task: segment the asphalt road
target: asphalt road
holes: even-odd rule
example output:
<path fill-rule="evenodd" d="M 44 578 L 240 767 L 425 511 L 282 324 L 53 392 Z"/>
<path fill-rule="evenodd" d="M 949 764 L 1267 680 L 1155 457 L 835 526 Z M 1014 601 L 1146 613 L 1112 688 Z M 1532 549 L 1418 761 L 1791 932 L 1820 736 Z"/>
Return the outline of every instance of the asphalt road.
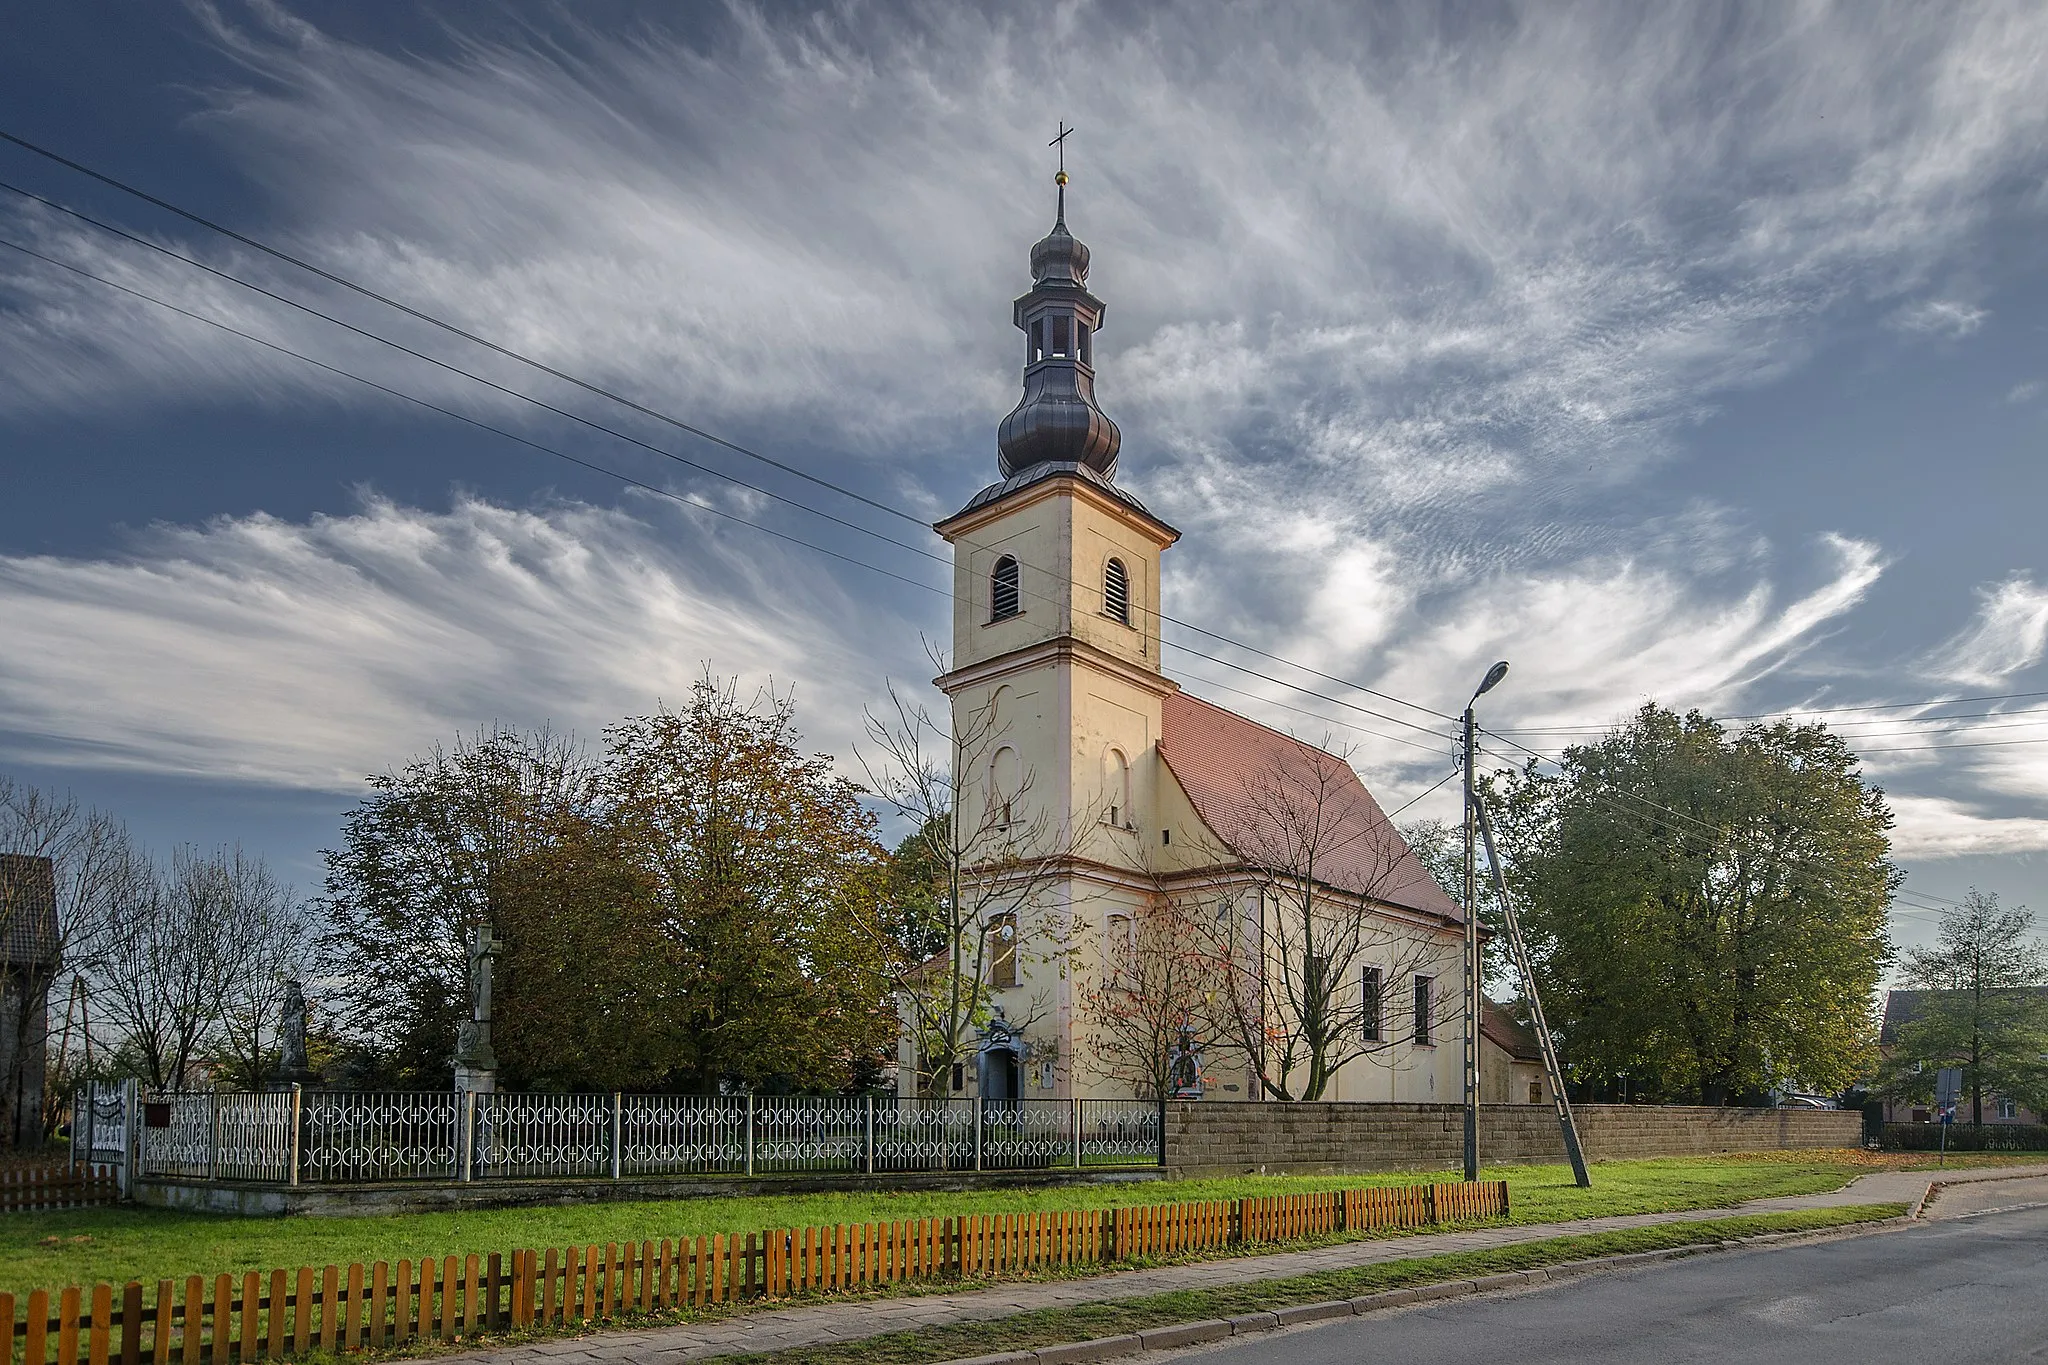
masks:
<path fill-rule="evenodd" d="M 1927 1360 L 2048 1361 L 2048 1207 L 1944 1219 L 1894 1231 L 1801 1246 L 1708 1255 L 1628 1272 L 1594 1275 L 1527 1292 L 1467 1299 L 1302 1328 L 1181 1353 L 1201 1365 L 1346 1365 L 1384 1361 L 1413 1365 L 1459 1362 L 1524 1365 L 1713 1361 L 1924 1365 Z"/>

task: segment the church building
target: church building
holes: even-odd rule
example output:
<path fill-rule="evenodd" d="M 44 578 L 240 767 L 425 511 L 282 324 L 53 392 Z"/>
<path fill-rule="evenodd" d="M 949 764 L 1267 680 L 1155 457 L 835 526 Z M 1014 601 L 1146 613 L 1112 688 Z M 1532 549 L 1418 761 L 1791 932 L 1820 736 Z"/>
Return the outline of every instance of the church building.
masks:
<path fill-rule="evenodd" d="M 1022 399 L 999 427 L 999 478 L 935 527 L 955 549 L 950 669 L 937 680 L 953 711 L 958 843 L 988 905 L 982 966 L 992 1006 L 975 1053 L 949 1090 L 992 1098 L 1121 1098 L 1157 1092 L 1105 1039 L 1104 992 L 1124 972 L 1124 995 L 1142 1011 L 1145 986 L 1132 989 L 1133 953 L 1192 952 L 1211 969 L 1177 1041 L 1167 1093 L 1237 1101 L 1308 1093 L 1304 1060 L 1262 1054 L 1303 1033 L 1299 1001 L 1328 999 L 1336 1026 L 1356 1033 L 1323 1052 L 1349 1058 L 1318 1086 L 1323 1099 L 1451 1102 L 1462 1098 L 1462 913 L 1422 866 L 1346 761 L 1183 691 L 1162 669 L 1161 560 L 1180 535 L 1116 479 L 1121 432 L 1095 401 L 1094 344 L 1106 307 L 1088 288 L 1089 250 L 1066 226 L 1064 171 L 1055 227 L 1030 249 L 1031 288 L 1014 302 L 1013 319 L 1026 338 Z M 1149 928 L 1164 914 L 1178 915 L 1207 949 L 1197 952 Z"/>

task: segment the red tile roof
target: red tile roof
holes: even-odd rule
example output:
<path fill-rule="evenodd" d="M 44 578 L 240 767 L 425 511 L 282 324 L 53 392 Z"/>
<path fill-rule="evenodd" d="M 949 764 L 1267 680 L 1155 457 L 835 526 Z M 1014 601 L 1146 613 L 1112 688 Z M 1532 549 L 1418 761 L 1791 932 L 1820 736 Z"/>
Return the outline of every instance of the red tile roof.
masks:
<path fill-rule="evenodd" d="M 1316 881 L 1379 901 L 1463 923 L 1462 913 L 1421 864 L 1347 762 L 1322 750 L 1179 691 L 1165 698 L 1160 753 L 1202 819 L 1239 859 L 1271 870 L 1298 871 L 1311 853 Z"/>
<path fill-rule="evenodd" d="M 1540 1045 L 1532 1030 L 1514 1017 L 1507 1007 L 1488 999 L 1482 1014 L 1481 1034 L 1514 1059 L 1526 1061 L 1541 1061 Z"/>

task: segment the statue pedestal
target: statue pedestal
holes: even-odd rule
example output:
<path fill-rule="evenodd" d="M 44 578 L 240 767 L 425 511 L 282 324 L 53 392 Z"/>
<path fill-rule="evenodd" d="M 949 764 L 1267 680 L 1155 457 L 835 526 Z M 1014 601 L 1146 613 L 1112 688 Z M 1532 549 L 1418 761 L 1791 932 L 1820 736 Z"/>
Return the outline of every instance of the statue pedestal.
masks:
<path fill-rule="evenodd" d="M 482 1094 L 496 1093 L 496 1067 L 478 1067 L 459 1065 L 454 1070 L 454 1091 L 459 1094 L 472 1092 Z"/>

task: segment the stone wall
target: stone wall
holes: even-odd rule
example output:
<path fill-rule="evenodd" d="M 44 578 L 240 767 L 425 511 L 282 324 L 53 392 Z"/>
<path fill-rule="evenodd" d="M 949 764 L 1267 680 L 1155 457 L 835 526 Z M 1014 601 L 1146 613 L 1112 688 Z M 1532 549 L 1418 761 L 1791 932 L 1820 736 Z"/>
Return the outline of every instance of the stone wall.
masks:
<path fill-rule="evenodd" d="M 1463 1112 L 1461 1105 L 1368 1103 L 1229 1103 L 1208 1101 L 1170 1103 L 1166 1113 L 1166 1164 L 1170 1176 L 1442 1169 L 1462 1162 Z M 1590 1160 L 1861 1146 L 1861 1115 L 1854 1111 L 1630 1105 L 1586 1105 L 1575 1108 L 1582 1144 Z M 1485 1105 L 1481 1112 L 1481 1158 L 1485 1164 L 1564 1161 L 1564 1150 L 1554 1111 L 1547 1105 Z"/>

